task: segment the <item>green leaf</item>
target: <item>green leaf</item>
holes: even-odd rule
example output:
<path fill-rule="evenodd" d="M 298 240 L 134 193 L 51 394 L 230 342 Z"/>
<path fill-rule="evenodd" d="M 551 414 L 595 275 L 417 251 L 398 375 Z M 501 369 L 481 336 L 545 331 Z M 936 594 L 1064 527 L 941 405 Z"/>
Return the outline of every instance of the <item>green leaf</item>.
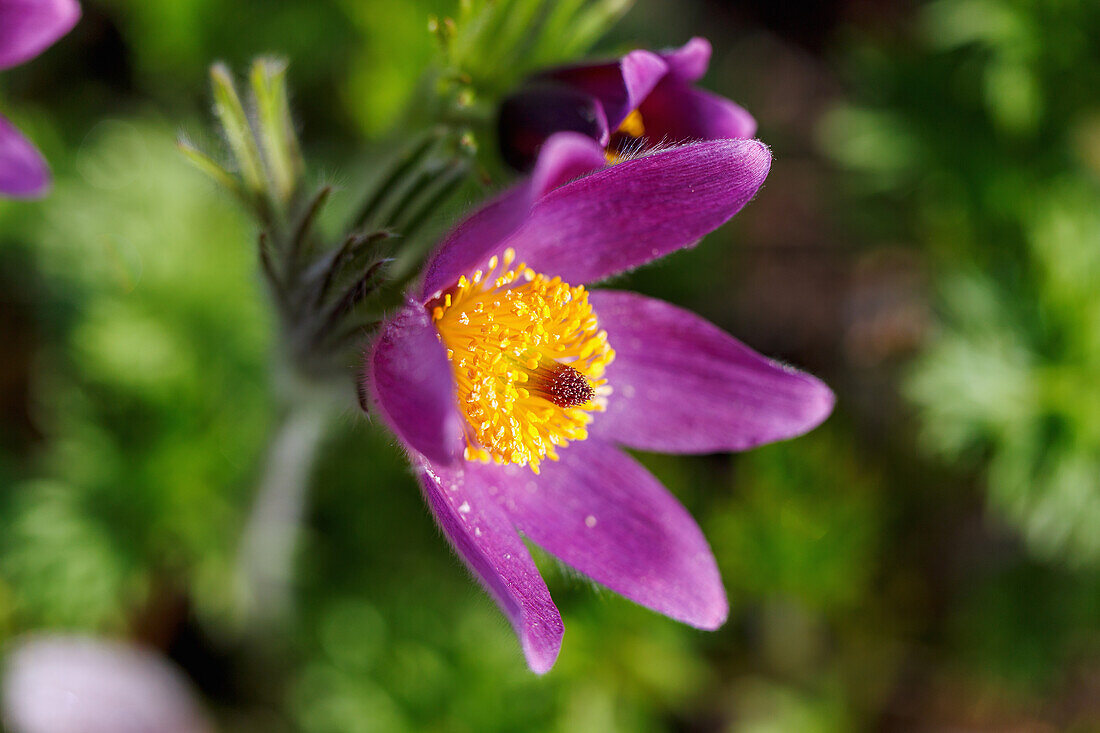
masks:
<path fill-rule="evenodd" d="M 193 145 L 189 140 L 181 137 L 177 142 L 177 147 L 194 166 L 206 174 L 219 184 L 242 199 L 244 195 L 238 180 L 223 167 L 206 154 Z"/>
<path fill-rule="evenodd" d="M 284 60 L 271 58 L 259 58 L 252 64 L 251 83 L 256 105 L 258 136 L 277 199 L 286 205 L 296 192 L 304 167 L 298 142 L 294 131 L 287 98 L 286 79 L 287 64 Z"/>
<path fill-rule="evenodd" d="M 215 103 L 215 111 L 221 123 L 233 155 L 236 160 L 246 187 L 252 192 L 262 193 L 266 187 L 262 161 L 245 111 L 228 69 L 224 64 L 218 63 L 211 67 L 210 72 Z"/>

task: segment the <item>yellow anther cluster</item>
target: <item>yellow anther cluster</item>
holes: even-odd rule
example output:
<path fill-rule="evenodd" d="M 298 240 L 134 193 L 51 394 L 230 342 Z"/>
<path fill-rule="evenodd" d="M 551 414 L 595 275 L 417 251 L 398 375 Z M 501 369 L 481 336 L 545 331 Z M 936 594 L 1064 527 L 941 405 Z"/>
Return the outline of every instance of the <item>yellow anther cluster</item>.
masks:
<path fill-rule="evenodd" d="M 500 257 L 491 257 L 487 269 L 460 278 L 456 286 L 437 297 L 428 306 L 454 372 L 459 406 L 467 420 L 465 456 L 467 460 L 528 465 L 538 474 L 541 459 L 559 459 L 555 447 L 586 438 L 592 411 L 603 411 L 609 389 L 602 375 L 614 356 L 605 331 L 600 330 L 583 285 L 575 287 L 537 273 L 521 263 L 511 268 L 516 253 L 510 248 Z M 592 388 L 593 398 L 582 404 L 562 407 L 548 399 L 540 381 L 564 372 L 559 365 L 567 365 L 584 377 Z"/>

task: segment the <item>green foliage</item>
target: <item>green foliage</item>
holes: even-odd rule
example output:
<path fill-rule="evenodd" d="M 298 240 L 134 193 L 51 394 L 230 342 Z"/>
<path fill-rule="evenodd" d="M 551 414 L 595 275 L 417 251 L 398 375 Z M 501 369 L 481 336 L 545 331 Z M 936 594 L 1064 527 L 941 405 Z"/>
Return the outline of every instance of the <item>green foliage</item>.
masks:
<path fill-rule="evenodd" d="M 576 59 L 589 50 L 632 5 L 632 0 L 460 0 L 457 18 L 433 19 L 430 26 L 441 44 L 450 74 L 467 81 L 474 89 L 500 95 L 513 87 L 527 75 L 538 69 Z"/>
<path fill-rule="evenodd" d="M 877 554 L 875 484 L 868 468 L 857 465 L 849 447 L 840 445 L 824 431 L 794 442 L 763 448 L 749 454 L 735 475 L 733 485 L 706 529 L 735 598 L 764 598 L 796 600 L 805 606 L 827 612 L 841 612 L 859 604 L 869 585 Z"/>
<path fill-rule="evenodd" d="M 40 480 L 11 487 L 11 494 L 5 508 L 4 537 L 0 569 L 7 584 L 2 615 L 23 625 L 99 630 L 121 628 L 125 618 L 123 604 L 136 601 L 128 576 L 128 559 L 107 526 L 94 516 L 86 494 L 68 485 Z"/>
<path fill-rule="evenodd" d="M 294 614 L 249 624 L 239 587 L 242 549 L 271 443 L 304 407 L 329 399 L 287 375 L 285 305 L 263 274 L 256 225 L 268 234 L 271 271 L 284 272 L 297 235 L 309 257 L 356 260 L 359 270 L 331 283 L 332 306 L 373 263 L 361 258 L 373 233 L 386 229 L 391 292 L 399 294 L 435 237 L 503 177 L 493 161 L 493 105 L 529 72 L 585 54 L 630 4 L 624 0 L 582 0 L 129 2 L 85 3 L 85 24 L 32 68 L 4 72 L 4 111 L 44 146 L 56 174 L 55 191 L 39 205 L 0 201 L 0 333 L 5 339 L 0 408 L 12 424 L 0 432 L 0 641 L 37 629 L 74 629 L 142 639 L 176 655 L 229 731 L 767 731 L 969 727 L 983 700 L 1009 701 L 1010 727 L 1090 729 L 1096 715 L 1065 713 L 1096 661 L 1100 545 L 1100 295 L 1100 118 L 1094 96 L 1100 85 L 1100 11 L 1086 0 L 937 0 L 898 20 L 886 39 L 864 26 L 821 40 L 842 64 L 848 98 L 816 126 L 818 145 L 840 167 L 812 183 L 848 199 L 836 208 L 870 241 L 908 242 L 928 259 L 939 324 L 904 379 L 933 469 L 916 457 L 908 423 L 880 403 L 867 375 L 820 351 L 783 354 L 797 363 L 823 365 L 840 398 L 838 415 L 813 436 L 738 456 L 640 457 L 696 516 L 712 545 L 731 599 L 730 622 L 713 634 L 678 625 L 599 588 L 534 550 L 567 625 L 562 658 L 547 677 L 530 675 L 509 626 L 440 536 L 392 439 L 351 406 L 361 343 L 325 364 L 349 407 L 325 423 L 289 577 Z M 751 250 L 770 221 L 753 213 L 807 193 L 791 183 L 806 160 L 775 131 L 788 105 L 790 66 L 759 63 L 769 45 L 747 13 L 733 30 L 720 4 L 643 1 L 631 20 L 637 46 L 689 27 L 715 42 L 711 88 L 768 87 L 752 110 L 778 157 L 768 186 L 735 224 L 738 248 Z M 746 261 L 720 237 L 629 277 L 630 286 L 697 308 L 736 334 L 738 323 L 769 330 L 758 305 L 738 298 Z M 1027 553 L 976 507 L 969 489 L 975 478 L 991 508 L 1027 541 Z M 179 119 L 191 134 L 218 119 L 223 134 L 174 146 Z M 956 704 L 966 725 L 921 718 Z M 358 312 L 367 324 L 385 305 Z M 800 51 L 801 64 L 829 65 Z"/>
<path fill-rule="evenodd" d="M 373 209 L 369 205 L 337 243 L 327 242 L 318 224 L 333 191 L 327 184 L 308 196 L 304 185 L 305 167 L 287 102 L 286 63 L 263 57 L 253 62 L 248 85 L 251 94 L 245 106 L 229 70 L 220 63 L 210 69 L 215 112 L 233 164 L 226 168 L 183 138 L 177 144 L 186 158 L 241 202 L 258 224 L 257 257 L 280 318 L 282 349 L 287 361 L 276 368 L 290 381 L 322 382 L 334 372 L 342 373 L 350 352 L 378 318 L 379 304 L 366 319 L 361 314 L 384 278 L 386 260 L 379 255 L 379 246 L 392 235 L 382 228 L 370 229 L 364 226 Z"/>
<path fill-rule="evenodd" d="M 244 220 L 177 153 L 165 124 L 137 119 L 100 123 L 72 161 L 76 174 L 57 179 L 53 194 L 43 205 L 35 258 L 54 293 L 54 305 L 43 313 L 56 335 L 44 367 L 35 373 L 36 413 L 48 440 L 34 457 L 34 472 L 53 479 L 24 481 L 5 493 L 4 551 L 0 564 L 23 624 L 119 629 L 167 576 L 189 583 L 201 608 L 222 611 L 243 501 L 270 418 L 268 384 L 255 376 L 265 368 L 271 321 L 255 286 L 254 259 L 240 243 L 248 238 Z"/>
<path fill-rule="evenodd" d="M 1076 563 L 1100 562 L 1100 421 L 1100 291 L 1095 285 L 1100 277 L 1100 185 L 1087 142 L 1095 128 L 1093 91 L 1100 82 L 1096 37 L 1100 30 L 1100 13 L 1093 2 L 1040 3 L 993 0 L 940 0 L 923 8 L 917 34 L 903 54 L 889 55 L 872 46 L 852 54 L 862 65 L 852 73 L 883 91 L 865 107 L 837 109 L 822 129 L 821 139 L 837 160 L 855 171 L 877 205 L 896 206 L 911 198 L 917 205 L 898 218 L 904 227 L 892 234 L 928 247 L 943 278 L 938 283 L 943 329 L 918 360 L 907 391 L 922 413 L 925 445 L 933 451 L 984 469 L 992 505 L 1021 529 L 1036 552 Z"/>
<path fill-rule="evenodd" d="M 1100 590 L 1094 577 L 1075 577 L 1060 569 L 1052 570 L 1034 563 L 1024 563 L 993 572 L 968 589 L 958 612 L 952 620 L 949 632 L 962 651 L 963 662 L 985 670 L 1010 684 L 1014 690 L 1033 694 L 1036 680 L 1049 680 L 1093 644 L 1092 634 L 1085 630 L 1095 627 L 1095 620 L 1100 610 Z"/>

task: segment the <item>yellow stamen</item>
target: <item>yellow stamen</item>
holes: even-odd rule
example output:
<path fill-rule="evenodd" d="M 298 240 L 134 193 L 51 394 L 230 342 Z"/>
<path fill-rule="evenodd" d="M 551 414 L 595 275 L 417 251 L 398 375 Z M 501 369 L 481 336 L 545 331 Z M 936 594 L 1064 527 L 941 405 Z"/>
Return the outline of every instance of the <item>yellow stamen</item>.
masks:
<path fill-rule="evenodd" d="M 630 148 L 632 142 L 644 136 L 645 132 L 644 120 L 639 110 L 635 109 L 628 114 L 611 136 L 611 141 L 605 152 L 605 157 L 609 164 L 616 164 L 624 158 L 623 147 Z"/>
<path fill-rule="evenodd" d="M 540 460 L 559 458 L 555 448 L 586 437 L 592 411 L 603 411 L 610 390 L 602 376 L 615 355 L 589 304 L 587 290 L 535 272 L 522 263 L 511 268 L 516 253 L 508 248 L 501 258 L 491 257 L 486 272 L 477 271 L 472 278 L 461 277 L 455 287 L 433 299 L 428 308 L 451 363 L 457 386 L 458 404 L 466 419 L 466 460 L 527 465 L 538 474 Z"/>
<path fill-rule="evenodd" d="M 640 138 L 645 134 L 645 130 L 643 118 L 639 111 L 636 109 L 631 111 L 618 127 L 617 131 L 635 138 Z"/>

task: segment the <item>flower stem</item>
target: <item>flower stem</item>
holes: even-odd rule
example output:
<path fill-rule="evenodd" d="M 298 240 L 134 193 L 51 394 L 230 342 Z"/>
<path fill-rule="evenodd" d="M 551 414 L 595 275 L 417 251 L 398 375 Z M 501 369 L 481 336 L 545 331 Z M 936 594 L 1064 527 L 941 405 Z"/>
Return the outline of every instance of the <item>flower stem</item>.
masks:
<path fill-rule="evenodd" d="M 238 560 L 238 592 L 245 618 L 251 620 L 274 620 L 288 616 L 293 610 L 292 578 L 295 550 L 307 496 L 312 466 L 333 410 L 332 401 L 322 398 L 292 403 L 272 439 L 253 507 L 243 534 Z"/>

